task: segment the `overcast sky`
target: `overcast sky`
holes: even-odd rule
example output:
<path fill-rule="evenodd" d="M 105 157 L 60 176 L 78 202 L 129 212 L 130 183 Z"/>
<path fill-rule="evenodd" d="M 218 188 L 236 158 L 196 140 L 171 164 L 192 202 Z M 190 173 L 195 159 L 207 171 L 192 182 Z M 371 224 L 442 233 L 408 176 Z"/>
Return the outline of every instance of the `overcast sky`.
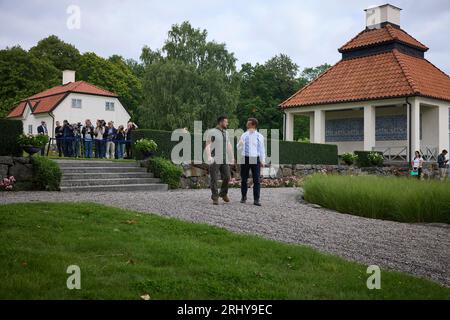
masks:
<path fill-rule="evenodd" d="M 301 68 L 319 65 L 326 62 L 332 64 L 341 59 L 336 49 L 365 28 L 364 9 L 372 5 L 385 4 L 383 0 L 271 0 L 127 0 L 22 0 L 18 1 L 0 0 L 0 48 L 16 45 L 28 49 L 41 39 L 51 34 L 55 34 L 65 41 L 73 44 L 82 52 L 92 51 L 104 57 L 119 53 L 126 58 L 138 58 L 143 46 L 147 45 L 154 49 L 162 46 L 171 25 L 189 20 L 193 26 L 208 30 L 209 39 L 225 43 L 238 59 L 238 66 L 246 62 L 264 62 L 276 54 L 284 53 L 290 56 Z M 450 74 L 450 0 L 393 0 L 391 3 L 402 8 L 402 28 L 431 48 L 425 57 L 446 72 Z M 71 5 L 77 5 L 81 11 L 81 29 L 68 29 L 67 24 L 67 8 Z"/>

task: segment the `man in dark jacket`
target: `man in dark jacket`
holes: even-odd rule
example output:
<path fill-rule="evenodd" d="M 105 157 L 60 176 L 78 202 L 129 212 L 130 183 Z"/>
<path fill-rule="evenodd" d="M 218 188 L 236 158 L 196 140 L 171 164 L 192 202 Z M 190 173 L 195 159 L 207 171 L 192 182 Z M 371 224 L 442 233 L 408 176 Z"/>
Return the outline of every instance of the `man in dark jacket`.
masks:
<path fill-rule="evenodd" d="M 45 121 L 41 121 L 41 125 L 37 127 L 37 131 L 39 135 L 43 135 L 48 136 L 48 132 L 47 128 L 46 123 Z M 44 156 L 45 154 L 45 144 L 41 149 L 41 156 Z"/>
<path fill-rule="evenodd" d="M 56 121 L 55 126 L 55 135 L 58 153 L 59 157 L 62 157 L 63 155 L 63 150 L 64 146 L 63 139 L 63 127 L 61 126 L 59 121 Z"/>
<path fill-rule="evenodd" d="M 67 157 L 72 157 L 73 155 L 73 150 L 72 145 L 73 147 L 74 134 L 72 126 L 69 124 L 67 120 L 63 120 L 63 129 L 64 149 L 64 156 Z"/>
<path fill-rule="evenodd" d="M 444 149 L 440 155 L 438 157 L 437 161 L 438 163 L 440 180 L 442 181 L 445 180 L 446 176 L 447 176 L 447 169 L 449 160 L 445 158 L 448 153 L 448 151 Z"/>

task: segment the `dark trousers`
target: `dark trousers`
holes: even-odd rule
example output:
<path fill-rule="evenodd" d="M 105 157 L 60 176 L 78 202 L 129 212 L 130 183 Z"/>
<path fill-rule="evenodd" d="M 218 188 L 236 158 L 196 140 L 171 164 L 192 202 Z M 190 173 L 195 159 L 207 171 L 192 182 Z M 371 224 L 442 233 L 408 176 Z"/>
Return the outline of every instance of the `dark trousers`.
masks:
<path fill-rule="evenodd" d="M 132 151 L 131 144 L 130 142 L 126 142 L 126 158 L 127 158 L 131 159 L 132 157 Z"/>
<path fill-rule="evenodd" d="M 67 157 L 72 157 L 73 155 L 73 139 L 71 138 L 65 138 L 64 141 L 64 156 Z"/>
<path fill-rule="evenodd" d="M 95 144 L 95 158 L 102 158 L 102 148 L 103 148 L 102 144 L 102 140 L 98 140 L 96 139 L 94 140 Z"/>
<path fill-rule="evenodd" d="M 212 199 L 217 199 L 224 196 L 228 194 L 229 183 L 231 174 L 230 171 L 230 166 L 227 164 L 220 164 L 214 163 L 209 166 L 210 180 L 210 186 L 212 194 Z M 217 185 L 218 180 L 218 175 L 219 171 L 222 182 L 222 184 L 219 192 Z"/>
<path fill-rule="evenodd" d="M 240 166 L 241 184 L 241 193 L 242 197 L 247 197 L 248 184 L 248 180 L 250 171 L 251 171 L 253 180 L 253 195 L 254 201 L 259 201 L 260 197 L 260 162 L 259 158 L 253 158 L 245 157 L 243 162 Z"/>
<path fill-rule="evenodd" d="M 56 142 L 57 146 L 57 149 L 59 157 L 62 157 L 63 153 L 63 142 L 62 138 L 57 138 Z"/>

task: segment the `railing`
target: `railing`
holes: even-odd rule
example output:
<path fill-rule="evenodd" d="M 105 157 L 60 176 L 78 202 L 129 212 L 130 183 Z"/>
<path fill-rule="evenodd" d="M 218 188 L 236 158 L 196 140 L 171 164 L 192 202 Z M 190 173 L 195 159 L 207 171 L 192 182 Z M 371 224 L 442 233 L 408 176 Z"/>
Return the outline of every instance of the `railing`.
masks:
<path fill-rule="evenodd" d="M 404 146 L 393 146 L 391 147 L 375 147 L 374 146 L 373 151 L 377 151 L 382 153 L 385 161 L 392 162 L 408 162 L 408 147 Z"/>
<path fill-rule="evenodd" d="M 382 153 L 385 161 L 390 162 L 409 162 L 408 155 L 408 147 L 404 146 L 391 146 L 389 147 L 374 147 L 372 151 L 377 151 Z M 428 162 L 437 162 L 438 152 L 438 147 L 423 147 L 420 151 L 424 160 Z"/>
<path fill-rule="evenodd" d="M 58 142 L 62 143 L 61 148 L 64 149 L 64 145 L 67 142 L 72 142 L 72 146 L 71 150 L 72 156 L 78 156 L 82 157 L 84 154 L 84 148 L 85 150 L 84 142 L 85 140 L 81 137 L 64 137 L 62 138 L 49 138 L 49 142 L 46 146 L 46 154 L 48 157 L 51 148 L 53 152 L 59 152 L 57 145 L 57 141 Z M 92 152 L 98 153 L 100 151 L 96 149 L 95 141 L 100 141 L 104 143 L 111 141 L 116 144 L 121 143 L 125 145 L 131 143 L 131 140 L 119 140 L 113 139 L 115 140 L 101 139 L 103 140 L 95 139 L 91 139 L 91 146 Z M 77 144 L 76 150 L 74 150 L 75 144 L 76 142 Z M 117 155 L 117 148 L 115 151 Z"/>
<path fill-rule="evenodd" d="M 425 161 L 430 162 L 432 161 L 437 162 L 437 160 L 439 152 L 437 147 L 425 147 L 421 149 L 421 153 L 424 160 Z"/>

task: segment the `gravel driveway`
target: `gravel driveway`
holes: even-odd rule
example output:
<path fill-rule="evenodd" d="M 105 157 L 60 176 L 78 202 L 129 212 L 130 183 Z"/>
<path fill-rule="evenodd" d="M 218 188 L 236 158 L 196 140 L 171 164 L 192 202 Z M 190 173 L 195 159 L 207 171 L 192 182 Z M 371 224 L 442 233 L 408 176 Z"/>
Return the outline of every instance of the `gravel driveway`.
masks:
<path fill-rule="evenodd" d="M 144 212 L 156 213 L 160 215 L 174 217 L 189 221 L 206 223 L 222 227 L 240 233 L 256 234 L 266 238 L 291 243 L 303 244 L 325 252 L 332 253 L 349 260 L 409 273 L 428 278 L 450 287 L 450 227 L 445 225 L 431 225 L 396 223 L 341 214 L 307 205 L 298 200 L 299 190 L 291 188 L 282 189 L 262 189 L 262 207 L 253 206 L 251 202 L 244 205 L 239 203 L 239 189 L 230 189 L 231 203 L 212 206 L 208 190 L 185 190 L 160 193 L 142 192 L 82 193 L 34 192 L 0 193 L 0 204 L 31 201 L 72 202 L 89 201 Z"/>

